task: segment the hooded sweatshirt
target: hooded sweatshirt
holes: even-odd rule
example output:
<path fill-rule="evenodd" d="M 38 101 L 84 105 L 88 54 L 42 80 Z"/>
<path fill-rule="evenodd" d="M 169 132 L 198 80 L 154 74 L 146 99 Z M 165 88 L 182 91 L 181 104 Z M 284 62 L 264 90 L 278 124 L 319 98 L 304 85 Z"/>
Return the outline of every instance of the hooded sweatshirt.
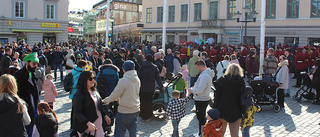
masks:
<path fill-rule="evenodd" d="M 42 90 L 45 91 L 44 94 L 44 101 L 47 102 L 53 102 L 57 101 L 55 99 L 55 97 L 57 94 L 56 86 L 54 84 L 51 80 L 46 79 L 45 81 L 44 79 L 44 82 L 42 86 Z"/>
<path fill-rule="evenodd" d="M 198 79 L 197 80 L 195 84 L 193 89 L 191 89 L 191 93 L 195 94 L 194 95 L 194 100 L 199 101 L 206 101 L 210 100 L 210 96 L 212 81 L 212 77 L 213 79 L 214 74 L 213 70 L 212 70 L 208 68 L 207 69 L 201 72 Z"/>
<path fill-rule="evenodd" d="M 120 79 L 117 85 L 114 90 L 111 94 L 110 96 L 103 100 L 103 103 L 107 103 L 107 104 L 114 101 L 119 100 L 118 112 L 120 113 L 127 114 L 131 114 L 140 111 L 140 101 L 139 97 L 140 85 L 140 81 L 137 74 L 136 70 L 131 70 L 124 73 L 123 78 Z"/>

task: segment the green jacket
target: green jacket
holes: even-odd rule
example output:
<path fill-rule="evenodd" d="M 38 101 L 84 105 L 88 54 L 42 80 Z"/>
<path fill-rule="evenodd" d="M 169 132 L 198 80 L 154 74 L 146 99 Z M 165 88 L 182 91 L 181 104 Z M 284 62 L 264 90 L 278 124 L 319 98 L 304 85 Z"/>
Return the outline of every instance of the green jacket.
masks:
<path fill-rule="evenodd" d="M 196 77 L 199 72 L 198 71 L 195 66 L 195 62 L 199 60 L 201 58 L 198 56 L 194 56 L 189 60 L 188 67 L 188 71 L 190 75 L 190 77 Z"/>
<path fill-rule="evenodd" d="M 182 79 L 181 77 L 175 85 L 176 90 L 180 91 L 184 91 L 185 87 L 185 82 L 183 78 Z"/>

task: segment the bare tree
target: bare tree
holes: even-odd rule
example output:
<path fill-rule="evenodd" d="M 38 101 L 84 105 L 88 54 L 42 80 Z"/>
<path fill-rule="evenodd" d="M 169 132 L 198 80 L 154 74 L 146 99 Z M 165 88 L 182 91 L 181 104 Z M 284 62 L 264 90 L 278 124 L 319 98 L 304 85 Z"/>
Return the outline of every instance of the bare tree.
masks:
<path fill-rule="evenodd" d="M 122 36 L 122 39 L 127 40 L 129 42 L 135 41 L 134 40 L 135 38 L 139 33 L 137 30 L 136 24 L 131 23 L 129 24 L 124 25 L 121 29 L 120 35 Z"/>

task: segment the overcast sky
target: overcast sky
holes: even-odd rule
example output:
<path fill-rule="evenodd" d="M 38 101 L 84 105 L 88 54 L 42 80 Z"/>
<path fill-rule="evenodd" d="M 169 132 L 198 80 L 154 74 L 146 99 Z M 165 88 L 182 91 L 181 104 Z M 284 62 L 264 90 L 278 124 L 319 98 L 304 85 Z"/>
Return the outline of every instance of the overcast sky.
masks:
<path fill-rule="evenodd" d="M 99 2 L 103 0 L 69 0 L 69 11 L 78 11 L 79 8 L 81 12 L 82 10 L 83 9 L 88 10 L 92 8 L 93 5 L 98 3 Z"/>

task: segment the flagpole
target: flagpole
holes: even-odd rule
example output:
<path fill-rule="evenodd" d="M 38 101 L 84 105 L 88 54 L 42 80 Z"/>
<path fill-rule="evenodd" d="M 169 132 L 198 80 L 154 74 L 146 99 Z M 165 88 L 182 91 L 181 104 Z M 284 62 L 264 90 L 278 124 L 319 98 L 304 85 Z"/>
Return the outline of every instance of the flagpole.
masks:
<path fill-rule="evenodd" d="M 166 39 L 166 31 L 167 17 L 167 0 L 164 0 L 163 15 L 163 24 L 162 39 L 162 48 L 164 52 L 165 53 L 166 53 L 165 49 Z"/>
<path fill-rule="evenodd" d="M 107 0 L 107 10 L 106 25 L 106 38 L 105 43 L 106 41 L 106 46 L 110 46 L 108 45 L 109 41 L 109 24 L 110 10 L 110 1 L 112 0 Z"/>

